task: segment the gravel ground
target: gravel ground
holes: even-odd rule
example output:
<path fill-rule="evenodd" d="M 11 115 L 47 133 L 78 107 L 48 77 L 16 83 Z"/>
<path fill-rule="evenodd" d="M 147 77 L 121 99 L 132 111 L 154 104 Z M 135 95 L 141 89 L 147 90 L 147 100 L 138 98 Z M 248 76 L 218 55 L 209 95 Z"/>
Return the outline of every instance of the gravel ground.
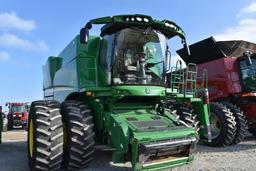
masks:
<path fill-rule="evenodd" d="M 255 171 L 256 169 L 255 163 L 256 159 L 256 139 L 248 136 L 245 141 L 237 145 L 224 148 L 217 148 L 209 147 L 202 145 L 198 145 L 198 151 L 196 155 L 196 159 L 189 165 L 173 169 L 173 171 L 210 171 L 214 170 L 219 171 Z M 27 136 L 26 132 L 22 130 L 14 130 L 16 131 L 4 132 L 3 135 L 3 144 L 0 145 L 0 171 L 28 171 L 27 160 L 26 136 Z M 94 171 L 121 171 L 130 170 L 130 163 L 115 165 L 111 164 L 111 152 L 96 151 L 95 158 L 91 165 L 89 169 L 84 169 L 83 171 L 91 170 Z"/>

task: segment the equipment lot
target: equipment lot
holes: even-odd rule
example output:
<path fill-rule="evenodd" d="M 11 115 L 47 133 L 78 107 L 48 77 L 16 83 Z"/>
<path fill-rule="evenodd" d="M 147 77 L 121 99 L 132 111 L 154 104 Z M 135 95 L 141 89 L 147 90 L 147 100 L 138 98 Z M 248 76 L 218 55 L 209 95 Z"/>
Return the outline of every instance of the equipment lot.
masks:
<path fill-rule="evenodd" d="M 211 170 L 226 171 L 240 171 L 242 170 L 251 171 L 255 170 L 256 152 L 256 139 L 252 137 L 248 134 L 244 142 L 234 146 L 230 146 L 223 148 L 216 148 L 199 145 L 197 151 L 196 160 L 194 160 L 192 164 L 178 168 L 172 169 L 175 171 L 198 170 L 205 171 Z M 0 171 L 28 171 L 27 160 L 27 151 L 26 145 L 27 133 L 23 130 L 12 130 L 14 131 L 4 132 L 3 135 L 3 144 L 0 145 Z M 124 165 L 116 165 L 114 166 L 110 164 L 111 158 L 111 152 L 96 151 L 97 158 L 91 163 L 90 168 L 84 169 L 84 171 L 88 170 L 97 171 L 109 171 L 130 170 L 129 168 L 130 164 L 128 163 Z"/>

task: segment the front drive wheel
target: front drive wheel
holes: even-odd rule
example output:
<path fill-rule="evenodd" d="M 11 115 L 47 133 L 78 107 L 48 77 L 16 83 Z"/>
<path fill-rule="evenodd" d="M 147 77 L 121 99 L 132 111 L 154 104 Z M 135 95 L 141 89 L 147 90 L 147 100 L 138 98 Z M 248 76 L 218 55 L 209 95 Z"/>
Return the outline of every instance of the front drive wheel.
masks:
<path fill-rule="evenodd" d="M 196 132 L 198 133 L 200 128 L 199 123 L 199 121 L 196 114 L 193 109 L 191 105 L 185 104 L 182 105 L 178 104 L 180 105 L 175 105 L 174 104 L 173 109 L 177 110 L 177 115 L 179 116 L 180 120 L 184 121 L 184 122 L 190 126 L 195 128 Z"/>
<path fill-rule="evenodd" d="M 207 143 L 211 146 L 215 146 L 217 147 L 222 146 L 226 146 L 231 144 L 235 136 L 236 130 L 236 126 L 235 117 L 234 117 L 232 112 L 224 105 L 220 103 L 214 102 L 215 103 L 210 103 L 210 122 L 212 138 L 212 142 L 211 143 Z"/>
<path fill-rule="evenodd" d="M 28 141 L 27 145 L 28 149 L 28 163 L 31 171 L 44 171 L 46 170 L 49 171 L 57 170 L 61 168 L 62 157 L 63 153 L 63 136 L 62 117 L 59 111 L 60 105 L 57 101 L 36 101 L 31 104 L 31 108 L 29 116 L 28 133 Z"/>
<path fill-rule="evenodd" d="M 91 111 L 88 106 L 81 102 L 77 101 L 64 101 L 61 106 L 61 113 L 63 117 L 64 129 L 64 150 L 63 167 L 72 170 L 87 167 L 90 162 L 93 158 L 92 158 L 94 151 L 94 145 L 95 143 L 94 138 L 95 134 L 93 130 L 93 126 L 92 120 Z"/>

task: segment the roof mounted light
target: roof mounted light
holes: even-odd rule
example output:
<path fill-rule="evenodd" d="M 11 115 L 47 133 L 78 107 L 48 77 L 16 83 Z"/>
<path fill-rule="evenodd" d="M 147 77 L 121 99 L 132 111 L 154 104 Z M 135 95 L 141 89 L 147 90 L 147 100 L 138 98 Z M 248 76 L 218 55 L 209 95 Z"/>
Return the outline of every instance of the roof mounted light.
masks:
<path fill-rule="evenodd" d="M 143 21 L 147 23 L 149 22 L 149 19 L 147 18 L 143 18 Z"/>
<path fill-rule="evenodd" d="M 142 21 L 142 18 L 140 17 L 136 17 L 136 20 L 140 22 Z"/>
<path fill-rule="evenodd" d="M 166 23 L 163 24 L 167 27 L 171 26 L 170 25 L 170 24 L 166 22 Z"/>
<path fill-rule="evenodd" d="M 172 24 L 171 23 L 169 27 L 174 29 L 175 30 L 178 28 L 174 25 Z"/>
<path fill-rule="evenodd" d="M 167 22 L 164 23 L 165 26 L 170 28 L 174 30 L 177 30 L 177 28 L 174 24 Z"/>
<path fill-rule="evenodd" d="M 125 16 L 123 19 L 123 21 L 128 22 L 143 22 L 141 23 L 145 22 L 143 23 L 149 23 L 151 19 L 147 17 L 142 16 L 138 16 L 134 15 L 136 16 Z"/>

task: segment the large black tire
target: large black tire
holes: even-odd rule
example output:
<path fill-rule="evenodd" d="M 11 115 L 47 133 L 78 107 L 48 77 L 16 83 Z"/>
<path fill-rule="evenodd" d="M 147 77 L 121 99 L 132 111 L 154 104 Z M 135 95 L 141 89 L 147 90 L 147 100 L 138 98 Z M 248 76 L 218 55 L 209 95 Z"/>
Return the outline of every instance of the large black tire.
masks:
<path fill-rule="evenodd" d="M 95 142 L 94 138 L 95 134 L 93 130 L 93 125 L 91 113 L 90 109 L 84 103 L 76 101 L 64 101 L 61 106 L 61 113 L 63 117 L 64 129 L 64 149 L 63 168 L 72 170 L 87 167 L 90 162 L 93 158 L 94 148 Z"/>
<path fill-rule="evenodd" d="M 236 126 L 235 117 L 234 117 L 232 112 L 223 104 L 216 102 L 212 103 L 210 103 L 210 120 L 212 132 L 212 142 L 210 143 L 208 143 L 208 145 L 217 147 L 230 145 L 232 143 L 235 136 L 236 130 Z M 219 131 L 216 133 L 215 129 Z"/>
<path fill-rule="evenodd" d="M 230 109 L 230 110 L 233 114 L 235 118 L 236 124 L 236 131 L 235 136 L 233 140 L 232 144 L 237 144 L 241 142 L 245 138 L 247 130 L 247 121 L 245 116 L 241 110 L 240 108 L 233 104 L 228 102 L 223 102 L 223 103 L 226 107 Z"/>
<path fill-rule="evenodd" d="M 59 111 L 60 107 L 59 103 L 55 101 L 36 101 L 31 104 L 31 108 L 29 116 L 28 140 L 28 162 L 30 170 L 35 171 L 51 171 L 60 169 L 61 167 L 63 152 L 63 136 L 62 117 Z"/>
<path fill-rule="evenodd" d="M 179 117 L 179 119 L 183 121 L 188 125 L 195 128 L 196 132 L 198 132 L 200 128 L 199 123 L 197 116 L 192 107 L 192 106 L 184 104 L 185 105 L 178 104 L 177 105 L 173 105 L 173 109 L 177 110 L 177 113 L 176 113 Z"/>

